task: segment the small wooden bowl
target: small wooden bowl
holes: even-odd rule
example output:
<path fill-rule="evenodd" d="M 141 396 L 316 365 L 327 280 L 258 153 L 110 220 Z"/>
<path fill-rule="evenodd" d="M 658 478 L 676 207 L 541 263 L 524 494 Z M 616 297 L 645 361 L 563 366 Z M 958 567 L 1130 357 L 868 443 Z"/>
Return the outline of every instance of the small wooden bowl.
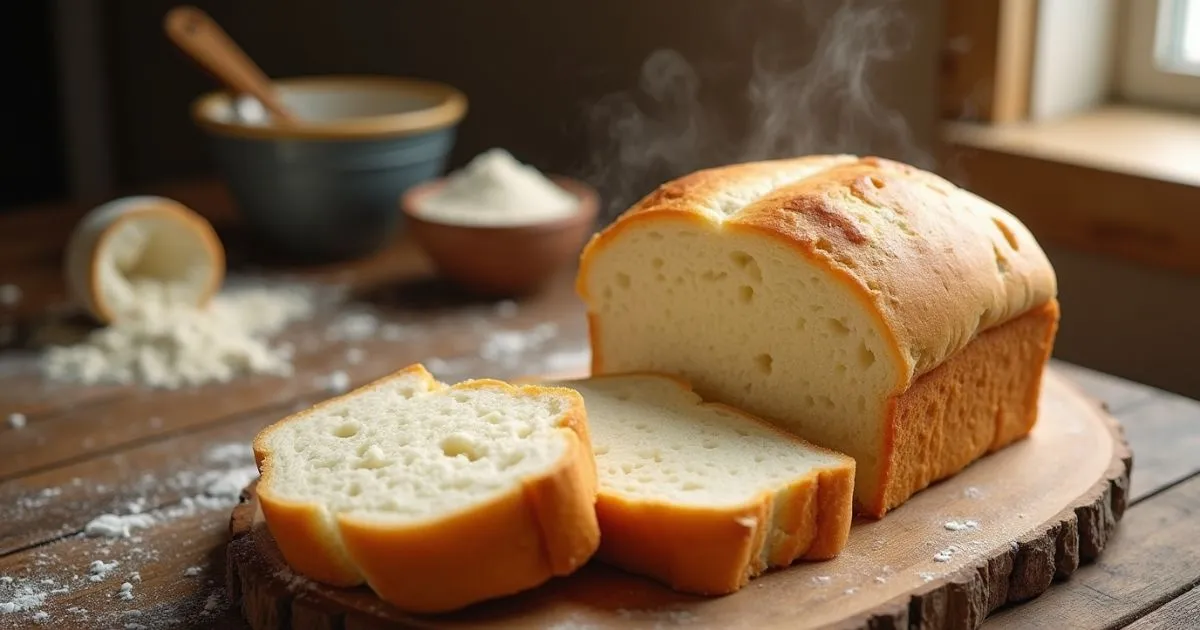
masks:
<path fill-rule="evenodd" d="M 489 297 L 516 297 L 537 292 L 558 272 L 569 264 L 574 264 L 587 239 L 594 232 L 599 203 L 597 192 L 586 183 L 561 176 L 550 176 L 551 180 L 579 199 L 579 206 L 576 212 L 562 219 L 532 224 L 511 226 L 471 226 L 437 222 L 420 216 L 417 210 L 424 199 L 445 183 L 443 179 L 423 183 L 408 190 L 401 198 L 401 207 L 413 237 L 434 263 L 440 274 L 472 293 Z"/>

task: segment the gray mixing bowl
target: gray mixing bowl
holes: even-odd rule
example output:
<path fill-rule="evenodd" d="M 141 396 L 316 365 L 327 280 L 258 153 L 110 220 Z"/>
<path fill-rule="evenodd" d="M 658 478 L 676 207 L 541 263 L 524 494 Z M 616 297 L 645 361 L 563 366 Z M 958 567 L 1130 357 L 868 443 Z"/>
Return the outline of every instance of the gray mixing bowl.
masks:
<path fill-rule="evenodd" d="M 283 101 L 304 122 L 292 125 L 273 124 L 258 102 L 248 97 L 235 98 L 223 91 L 199 97 L 192 107 L 193 118 L 208 136 L 215 160 L 248 226 L 273 249 L 292 256 L 315 261 L 339 260 L 373 253 L 392 239 L 403 220 L 397 202 L 408 188 L 441 175 L 454 142 L 457 124 L 466 112 L 466 98 L 460 91 L 440 83 L 388 77 L 321 77 L 278 80 L 275 84 Z"/>

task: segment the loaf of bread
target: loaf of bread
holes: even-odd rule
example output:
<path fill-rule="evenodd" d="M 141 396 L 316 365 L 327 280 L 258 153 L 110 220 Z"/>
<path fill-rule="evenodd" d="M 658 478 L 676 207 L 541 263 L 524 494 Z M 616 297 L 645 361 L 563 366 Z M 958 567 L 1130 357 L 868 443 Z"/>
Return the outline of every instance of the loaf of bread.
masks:
<path fill-rule="evenodd" d="M 596 551 L 600 535 L 595 513 L 596 475 L 582 397 L 571 389 L 530 386 L 517 387 L 495 380 L 476 380 L 449 386 L 439 383 L 420 364 L 289 417 L 261 431 L 253 445 L 261 476 L 257 490 L 265 522 L 289 565 L 300 574 L 329 585 L 352 586 L 366 583 L 383 599 L 404 610 L 421 613 L 444 612 L 537 586 L 553 576 L 569 574 L 585 563 Z"/>
<path fill-rule="evenodd" d="M 810 445 L 742 412 L 719 404 L 703 403 L 685 381 L 664 375 L 630 374 L 560 382 L 582 394 L 587 408 L 599 480 L 599 497 L 596 508 L 601 530 L 599 560 L 658 580 L 679 591 L 707 595 L 731 594 L 768 569 L 788 566 L 798 559 L 830 559 L 845 546 L 851 525 L 854 466 L 852 458 Z"/>
<path fill-rule="evenodd" d="M 1055 271 L 1029 231 L 1009 213 L 935 175 L 889 160 L 848 156 L 813 157 L 742 164 L 697 172 L 660 186 L 593 238 L 582 253 L 577 285 L 588 311 L 594 374 L 646 371 L 674 373 L 689 379 L 704 399 L 724 402 L 764 418 L 813 443 L 848 454 L 856 460 L 855 498 L 858 511 L 879 518 L 931 483 L 956 473 L 979 457 L 1025 436 L 1035 423 L 1041 376 L 1055 337 L 1059 317 Z"/>

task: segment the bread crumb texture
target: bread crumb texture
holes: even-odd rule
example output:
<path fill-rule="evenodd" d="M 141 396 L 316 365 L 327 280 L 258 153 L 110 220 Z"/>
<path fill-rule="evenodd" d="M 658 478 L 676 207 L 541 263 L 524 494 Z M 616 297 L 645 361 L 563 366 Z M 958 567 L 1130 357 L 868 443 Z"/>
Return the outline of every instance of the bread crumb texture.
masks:
<path fill-rule="evenodd" d="M 595 474 L 582 399 L 572 390 L 531 386 L 517 387 L 495 380 L 469 381 L 450 386 L 438 382 L 418 364 L 278 422 L 260 433 L 254 444 L 262 475 L 258 491 L 265 518 L 288 563 L 299 573 L 317 581 L 338 585 L 369 584 L 382 599 L 417 613 L 447 610 L 528 588 L 584 564 L 595 550 L 600 535 L 594 512 Z M 497 566 L 486 571 L 476 568 L 485 552 Z"/>

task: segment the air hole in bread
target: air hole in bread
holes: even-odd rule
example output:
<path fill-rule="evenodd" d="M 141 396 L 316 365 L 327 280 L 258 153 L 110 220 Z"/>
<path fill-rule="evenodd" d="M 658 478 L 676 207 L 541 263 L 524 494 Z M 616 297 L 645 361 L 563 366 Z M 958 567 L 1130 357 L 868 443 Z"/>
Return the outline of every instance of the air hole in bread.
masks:
<path fill-rule="evenodd" d="M 619 272 L 615 275 L 617 284 L 621 288 L 629 288 L 631 284 L 631 279 L 629 274 L 623 272 Z"/>
<path fill-rule="evenodd" d="M 1015 251 L 1019 251 L 1019 244 L 1014 234 L 1008 226 L 1002 221 L 999 218 L 993 217 L 992 221 L 996 227 L 1004 237 L 1010 247 Z"/>
<path fill-rule="evenodd" d="M 755 355 L 754 364 L 758 366 L 758 370 L 764 374 L 768 374 L 768 376 L 773 369 L 772 365 L 776 361 L 770 353 L 763 353 L 761 354 Z"/>
<path fill-rule="evenodd" d="M 702 443 L 702 447 L 709 450 L 719 448 L 719 442 L 714 439 L 705 439 Z"/>
<path fill-rule="evenodd" d="M 871 291 L 876 292 L 882 292 L 881 286 L 877 280 L 870 279 L 866 281 L 867 288 Z"/>
<path fill-rule="evenodd" d="M 652 258 L 652 267 L 655 269 L 660 269 L 664 266 L 665 262 L 662 258 L 658 257 Z"/>
<path fill-rule="evenodd" d="M 453 394 L 453 400 L 459 403 L 464 403 L 468 402 L 469 398 L 467 394 L 460 392 Z"/>
<path fill-rule="evenodd" d="M 805 330 L 807 326 L 807 319 L 803 317 L 798 317 L 796 325 L 797 330 Z"/>
<path fill-rule="evenodd" d="M 704 488 L 704 486 L 694 481 L 687 481 L 682 484 L 681 489 L 685 491 L 695 491 L 700 490 Z"/>
<path fill-rule="evenodd" d="M 843 377 L 847 374 L 848 370 L 848 366 L 844 364 L 837 364 L 835 367 L 835 371 L 838 376 Z"/>
<path fill-rule="evenodd" d="M 746 429 L 739 427 L 734 430 L 741 437 L 750 437 L 751 433 Z"/>
<path fill-rule="evenodd" d="M 335 427 L 332 432 L 332 435 L 339 438 L 349 438 L 357 435 L 361 427 L 357 422 L 350 421 L 342 423 Z"/>
<path fill-rule="evenodd" d="M 631 395 L 627 393 L 622 393 L 616 395 L 617 400 L 625 402 L 631 400 Z"/>
<path fill-rule="evenodd" d="M 606 286 L 601 291 L 602 295 L 605 300 L 610 300 L 613 294 L 612 290 L 610 286 Z"/>
<path fill-rule="evenodd" d="M 860 367 L 865 369 L 871 367 L 876 363 L 877 359 L 875 354 L 865 343 L 860 343 L 858 350 L 858 356 Z"/>
<path fill-rule="evenodd" d="M 760 454 L 756 454 L 754 458 L 755 463 L 762 463 L 765 461 L 765 457 Z"/>
<path fill-rule="evenodd" d="M 359 496 L 362 492 L 362 486 L 357 482 L 351 482 L 347 488 L 347 494 L 352 497 Z"/>
<path fill-rule="evenodd" d="M 849 327 L 843 319 L 839 318 L 827 318 L 826 320 L 829 330 L 836 335 L 841 336 L 849 335 L 851 331 Z"/>
<path fill-rule="evenodd" d="M 610 447 L 606 445 L 598 445 L 593 449 L 594 455 L 605 455 L 609 453 Z"/>
<path fill-rule="evenodd" d="M 867 409 L 867 400 L 865 395 L 860 394 L 857 398 L 857 407 L 860 412 L 865 413 Z"/>
<path fill-rule="evenodd" d="M 847 255 L 843 253 L 840 253 L 835 256 L 835 260 L 839 263 L 847 268 L 852 269 L 857 268 L 857 263 L 851 258 Z"/>
<path fill-rule="evenodd" d="M 650 231 L 647 235 L 649 239 L 654 240 L 660 240 L 664 239 L 664 235 L 662 233 L 655 231 Z"/>
<path fill-rule="evenodd" d="M 836 404 L 830 396 L 826 395 L 821 395 L 819 399 L 822 405 L 827 409 L 832 410 L 836 408 Z"/>
<path fill-rule="evenodd" d="M 822 251 L 828 253 L 832 252 L 833 247 L 830 241 L 822 237 L 815 240 L 813 245 L 817 250 Z"/>
<path fill-rule="evenodd" d="M 1002 253 L 998 247 L 993 245 L 995 262 L 998 273 L 1003 275 L 1009 273 L 1010 267 L 1007 257 Z"/>
<path fill-rule="evenodd" d="M 878 189 L 882 189 L 886 186 L 883 180 L 876 176 L 869 176 L 867 179 L 868 184 L 872 187 Z"/>
<path fill-rule="evenodd" d="M 754 257 L 747 253 L 742 251 L 733 251 L 730 255 L 733 262 L 756 282 L 761 282 L 762 278 L 762 272 L 760 267 Z"/>
<path fill-rule="evenodd" d="M 755 291 L 754 288 L 748 285 L 742 285 L 739 289 L 739 297 L 742 303 L 749 303 L 753 300 Z"/>
<path fill-rule="evenodd" d="M 471 461 L 476 461 L 482 457 L 484 453 L 484 449 L 473 441 L 470 437 L 465 435 L 456 433 L 446 437 L 441 441 L 440 446 L 444 455 L 448 457 L 455 457 L 462 456 Z"/>
<path fill-rule="evenodd" d="M 533 430 L 533 426 L 528 423 L 521 423 L 517 428 L 516 433 L 515 431 L 516 436 L 523 439 L 528 437 L 532 434 Z"/>
<path fill-rule="evenodd" d="M 701 275 L 701 279 L 707 282 L 716 282 L 724 279 L 728 276 L 726 272 L 717 272 L 713 270 L 708 270 Z"/>
<path fill-rule="evenodd" d="M 634 428 L 639 431 L 645 431 L 649 428 L 647 424 L 645 423 L 640 422 L 636 424 L 635 423 Z"/>

